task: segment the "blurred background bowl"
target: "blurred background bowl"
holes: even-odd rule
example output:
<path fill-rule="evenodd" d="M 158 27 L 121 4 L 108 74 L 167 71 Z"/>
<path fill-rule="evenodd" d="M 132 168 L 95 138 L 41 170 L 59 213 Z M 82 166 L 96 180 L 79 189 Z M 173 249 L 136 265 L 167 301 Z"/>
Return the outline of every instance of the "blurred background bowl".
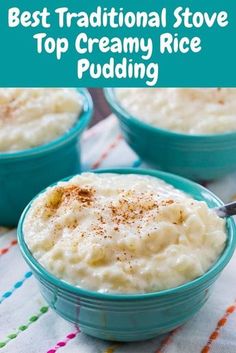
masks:
<path fill-rule="evenodd" d="M 146 123 L 137 118 L 124 109 L 116 97 L 115 89 L 107 88 L 104 91 L 106 99 L 115 115 L 118 117 L 122 133 L 126 141 L 133 150 L 137 153 L 141 160 L 153 167 L 199 181 L 207 181 L 220 178 L 236 170 L 236 132 L 220 134 L 200 135 L 189 135 L 159 128 Z"/>
<path fill-rule="evenodd" d="M 64 177 L 80 172 L 81 169 L 79 140 L 82 133 L 88 125 L 92 116 L 93 110 L 93 105 L 90 95 L 86 89 L 79 89 L 83 102 L 83 110 L 79 116 L 75 125 L 63 135 L 56 139 L 46 144 L 34 148 L 21 151 L 7 153 L 0 153 L 0 225 L 11 227 L 17 225 L 20 215 L 27 204 L 37 193 L 48 185 Z"/>

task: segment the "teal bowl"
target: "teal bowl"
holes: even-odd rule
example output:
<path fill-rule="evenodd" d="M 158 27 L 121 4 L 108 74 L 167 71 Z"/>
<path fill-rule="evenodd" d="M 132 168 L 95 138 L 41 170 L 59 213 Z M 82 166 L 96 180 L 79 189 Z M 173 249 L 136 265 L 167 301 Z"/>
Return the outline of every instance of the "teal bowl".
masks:
<path fill-rule="evenodd" d="M 62 136 L 57 139 L 38 147 L 26 150 L 9 153 L 0 153 L 0 225 L 10 227 L 16 226 L 21 214 L 25 207 L 35 195 L 48 185 L 60 179 L 72 174 L 79 173 L 81 169 L 80 156 L 79 137 L 88 125 L 92 116 L 93 108 L 91 97 L 86 89 L 79 90 L 83 100 L 83 110 L 74 126 Z"/>
<path fill-rule="evenodd" d="M 202 135 L 189 135 L 155 127 L 140 120 L 130 115 L 121 105 L 118 101 L 115 94 L 115 90 L 111 88 L 104 89 L 107 101 L 119 120 L 121 130 L 125 139 L 129 145 L 138 155 L 142 160 L 151 166 L 162 170 L 180 175 L 194 180 L 203 181 L 207 181 L 220 178 L 236 170 L 236 132 L 220 134 Z"/>
<path fill-rule="evenodd" d="M 175 288 L 147 294 L 105 294 L 76 287 L 55 277 L 44 269 L 31 254 L 24 240 L 23 226 L 25 218 L 31 206 L 30 202 L 22 215 L 18 227 L 18 240 L 22 254 L 37 279 L 41 292 L 49 306 L 65 319 L 79 326 L 82 332 L 101 339 L 116 341 L 131 341 L 146 340 L 170 331 L 185 323 L 200 309 L 207 300 L 211 292 L 214 283 L 232 256 L 236 245 L 235 224 L 233 218 L 227 219 L 227 242 L 221 255 L 213 266 L 202 276 L 190 282 Z M 100 170 L 96 172 L 103 173 L 136 174 L 148 175 L 162 179 L 167 182 L 191 195 L 198 200 L 204 200 L 212 208 L 223 204 L 213 193 L 199 185 L 177 176 L 157 171 L 133 169 L 115 169 L 113 170 Z"/>

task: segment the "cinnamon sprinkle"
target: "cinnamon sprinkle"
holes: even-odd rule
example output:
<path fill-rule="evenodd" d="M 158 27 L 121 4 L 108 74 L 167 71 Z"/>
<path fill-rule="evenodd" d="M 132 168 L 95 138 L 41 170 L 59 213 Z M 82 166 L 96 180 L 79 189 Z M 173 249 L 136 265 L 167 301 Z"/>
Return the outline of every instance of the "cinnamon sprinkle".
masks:
<path fill-rule="evenodd" d="M 64 187 L 60 186 L 56 187 L 52 190 L 50 197 L 49 195 L 49 200 L 45 206 L 50 213 L 50 215 L 54 214 L 62 205 L 66 205 L 71 203 L 72 200 L 76 200 L 80 202 L 82 205 L 89 206 L 91 205 L 94 197 L 95 191 L 94 189 L 90 188 L 82 188 L 76 185 L 71 185 Z"/>
<path fill-rule="evenodd" d="M 158 209 L 159 206 L 157 202 L 150 197 L 149 198 L 141 197 L 137 197 L 137 194 L 134 200 L 128 198 L 132 195 L 122 195 L 118 202 L 116 203 L 111 202 L 108 206 L 111 212 L 111 216 L 114 223 L 118 225 L 121 224 L 129 224 L 134 223 L 137 219 L 141 219 L 145 213 L 154 209 Z M 118 230 L 117 225 L 113 230 Z"/>
<path fill-rule="evenodd" d="M 13 110 L 12 112 L 12 107 L 9 105 L 0 105 L 0 119 L 4 120 L 8 120 L 7 119 L 11 118 L 12 114 Z"/>

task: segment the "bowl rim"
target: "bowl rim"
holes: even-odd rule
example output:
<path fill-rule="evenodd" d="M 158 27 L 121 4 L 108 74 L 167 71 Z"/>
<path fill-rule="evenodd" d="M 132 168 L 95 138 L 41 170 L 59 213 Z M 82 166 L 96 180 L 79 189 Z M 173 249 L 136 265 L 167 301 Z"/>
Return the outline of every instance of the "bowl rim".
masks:
<path fill-rule="evenodd" d="M 60 146 L 69 141 L 79 134 L 87 127 L 91 120 L 93 113 L 93 102 L 90 94 L 86 88 L 74 88 L 78 91 L 82 98 L 83 104 L 83 109 L 79 115 L 77 120 L 75 124 L 67 131 L 57 138 L 47 143 L 31 148 L 17 151 L 9 152 L 0 152 L 0 162 L 3 161 L 15 159 L 25 158 L 33 156 L 42 154 L 50 151 Z"/>
<path fill-rule="evenodd" d="M 227 219 L 227 242 L 224 249 L 219 257 L 209 270 L 199 277 L 193 280 L 176 287 L 156 292 L 126 294 L 120 293 L 103 293 L 75 286 L 57 277 L 46 270 L 33 256 L 24 239 L 23 226 L 25 218 L 34 200 L 47 189 L 47 188 L 38 193 L 34 198 L 26 207 L 22 214 L 18 224 L 17 233 L 18 242 L 22 255 L 32 270 L 38 277 L 62 290 L 72 293 L 76 296 L 110 301 L 123 301 L 144 300 L 175 295 L 196 288 L 202 284 L 207 282 L 220 273 L 230 260 L 234 252 L 236 245 L 236 226 L 232 217 Z M 193 189 L 206 193 L 219 205 L 223 205 L 223 203 L 214 193 L 202 186 L 196 183 L 182 177 L 173 174 L 155 170 L 140 169 L 132 168 L 115 168 L 111 169 L 101 169 L 88 171 L 88 172 L 101 173 L 134 174 L 151 176 L 165 180 L 165 177 L 171 185 L 171 181 L 177 181 Z M 73 175 L 58 181 L 67 181 L 76 175 Z M 55 185 L 59 182 L 57 182 L 49 186 L 50 187 Z"/>
<path fill-rule="evenodd" d="M 236 138 L 236 131 L 231 132 L 206 134 L 188 134 L 155 126 L 146 122 L 142 121 L 143 120 L 137 118 L 126 110 L 120 103 L 117 98 L 114 92 L 116 88 L 104 88 L 103 90 L 106 99 L 111 108 L 114 110 L 115 114 L 118 114 L 118 118 L 123 119 L 127 122 L 131 121 L 130 122 L 141 128 L 143 128 L 152 132 L 162 134 L 163 136 L 176 138 L 177 139 L 182 139 L 184 138 L 188 140 L 197 141 L 202 140 L 202 142 L 207 142 L 209 143 L 215 141 L 223 140 L 227 140 L 227 138 Z M 209 141 L 207 140 L 212 139 Z"/>

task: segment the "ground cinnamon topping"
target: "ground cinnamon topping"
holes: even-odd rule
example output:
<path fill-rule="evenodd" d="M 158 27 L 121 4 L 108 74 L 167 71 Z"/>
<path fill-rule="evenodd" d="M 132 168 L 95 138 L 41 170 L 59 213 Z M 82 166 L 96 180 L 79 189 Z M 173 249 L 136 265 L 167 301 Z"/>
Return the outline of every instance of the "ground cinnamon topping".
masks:
<path fill-rule="evenodd" d="M 174 202 L 174 200 L 170 199 L 169 200 L 165 200 L 165 203 L 168 204 L 173 204 Z"/>
<path fill-rule="evenodd" d="M 179 218 L 178 223 L 179 224 L 183 223 L 185 218 L 183 214 L 183 212 L 184 211 L 180 210 L 180 214 Z"/>
<path fill-rule="evenodd" d="M 12 107 L 9 105 L 0 105 L 0 119 L 5 120 L 9 118 L 11 118 L 12 114 L 13 110 L 12 112 Z"/>
<path fill-rule="evenodd" d="M 47 209 L 55 212 L 61 205 L 65 205 L 69 204 L 72 200 L 76 200 L 80 202 L 82 204 L 86 206 L 90 206 L 92 203 L 94 196 L 95 190 L 92 188 L 82 188 L 76 185 L 70 185 L 65 187 L 59 186 L 54 189 L 53 190 L 50 198 L 46 206 Z"/>
<path fill-rule="evenodd" d="M 114 223 L 118 225 L 121 224 L 128 224 L 132 223 L 136 220 L 142 218 L 145 213 L 159 207 L 158 203 L 151 197 L 145 198 L 136 196 L 133 201 L 131 198 L 132 195 L 129 194 L 127 198 L 126 195 L 122 195 L 118 202 L 116 204 L 112 203 L 108 206 L 111 212 L 111 216 Z M 114 230 L 118 230 L 117 226 Z"/>

